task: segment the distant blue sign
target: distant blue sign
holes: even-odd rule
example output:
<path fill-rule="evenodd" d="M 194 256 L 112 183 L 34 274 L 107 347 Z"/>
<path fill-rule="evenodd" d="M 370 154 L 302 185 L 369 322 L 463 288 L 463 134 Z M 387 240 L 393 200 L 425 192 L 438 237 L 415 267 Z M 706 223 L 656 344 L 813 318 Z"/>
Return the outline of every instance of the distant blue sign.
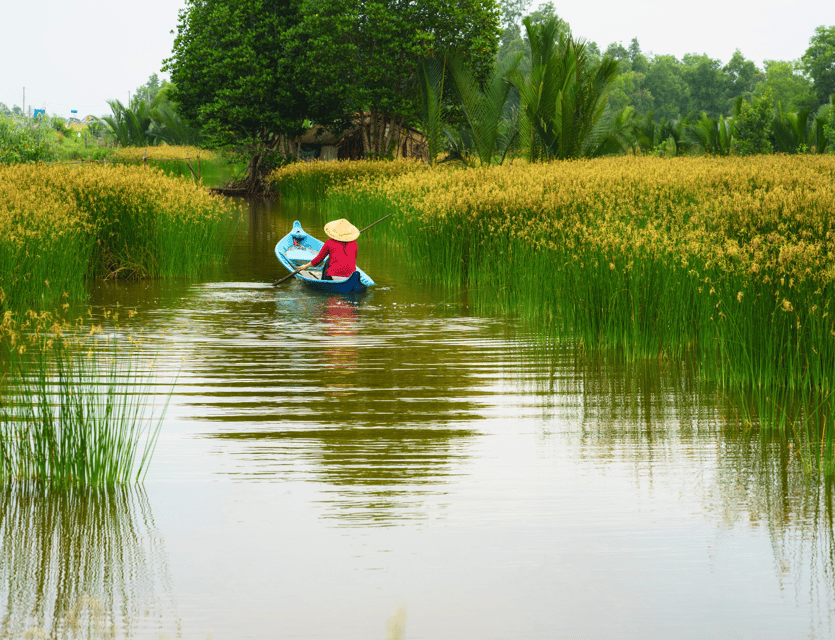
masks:
<path fill-rule="evenodd" d="M 45 117 L 45 109 L 34 109 L 34 117 L 36 118 L 40 115 L 44 115 Z"/>
<path fill-rule="evenodd" d="M 76 114 L 74 113 L 78 113 L 78 111 L 76 110 L 71 110 L 71 113 Z"/>

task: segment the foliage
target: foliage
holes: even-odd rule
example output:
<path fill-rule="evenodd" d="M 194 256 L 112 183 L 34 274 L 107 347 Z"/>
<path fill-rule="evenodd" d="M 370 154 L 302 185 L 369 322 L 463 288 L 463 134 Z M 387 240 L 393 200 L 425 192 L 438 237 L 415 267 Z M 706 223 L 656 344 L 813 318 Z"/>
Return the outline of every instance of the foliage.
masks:
<path fill-rule="evenodd" d="M 41 117 L 34 119 L 19 117 L 8 117 L 0 115 L 0 165 L 7 164 L 52 161 L 57 159 L 57 134 L 49 119 Z"/>
<path fill-rule="evenodd" d="M 835 25 L 826 27 L 822 25 L 815 29 L 815 33 L 810 40 L 809 46 L 801 58 L 804 70 L 813 81 L 818 104 L 826 104 L 835 92 Z"/>
<path fill-rule="evenodd" d="M 314 106 L 311 116 L 318 124 L 330 125 L 346 114 L 356 114 L 365 154 L 374 157 L 392 157 L 398 155 L 394 146 L 399 132 L 404 125 L 418 119 L 418 69 L 420 60 L 441 57 L 445 51 L 454 51 L 462 55 L 480 80 L 485 78 L 493 62 L 499 39 L 499 13 L 495 2 L 488 0 L 429 0 L 418 3 L 404 3 L 393 0 L 368 0 L 361 2 L 345 0 L 306 0 L 303 5 L 304 20 L 301 29 L 305 39 L 305 49 L 299 60 L 301 79 Z"/>
<path fill-rule="evenodd" d="M 127 107 L 117 100 L 107 101 L 113 114 L 102 118 L 118 145 L 125 147 L 136 146 L 142 147 L 161 144 L 178 145 L 196 145 L 201 142 L 202 137 L 199 129 L 185 122 L 169 98 L 174 86 L 168 83 L 154 93 L 154 99 L 150 102 L 134 98 L 131 102 L 131 106 Z"/>
<path fill-rule="evenodd" d="M 211 144 L 220 146 L 241 145 L 250 149 L 249 184 L 254 189 L 258 188 L 267 168 L 261 165 L 265 151 L 278 149 L 282 136 L 301 135 L 303 120 L 309 113 L 309 103 L 298 72 L 299 48 L 298 28 L 301 18 L 298 0 L 188 0 L 185 9 L 181 10 L 172 55 L 165 62 L 164 70 L 170 71 L 173 85 L 169 96 L 177 104 L 179 112 L 190 124 L 201 127 Z"/>
<path fill-rule="evenodd" d="M 445 53 L 437 57 L 428 58 L 421 60 L 417 73 L 420 96 L 420 119 L 424 135 L 427 141 L 428 159 L 430 165 L 434 164 L 437 156 L 442 152 L 443 120 L 443 100 L 448 58 Z"/>
<path fill-rule="evenodd" d="M 488 78 L 480 86 L 472 71 L 461 56 L 453 56 L 450 61 L 451 74 L 467 121 L 469 137 L 473 143 L 472 148 L 465 150 L 468 154 L 473 152 L 481 164 L 490 164 L 496 152 L 501 152 L 501 165 L 513 140 L 509 139 L 504 141 L 504 149 L 499 149 L 502 114 L 511 86 L 507 79 L 516 71 L 521 55 L 520 53 L 497 64 Z"/>
<path fill-rule="evenodd" d="M 118 345 L 113 338 L 108 350 L 102 351 L 97 338 L 102 332 L 101 326 L 85 327 L 83 319 L 71 324 L 60 313 L 27 313 L 20 316 L 6 312 L 0 325 L 0 347 L 8 374 L 0 383 L 0 484 L 37 482 L 55 487 L 98 487 L 137 482 L 144 478 L 159 432 L 162 416 L 154 423 L 145 416 L 145 399 L 150 381 L 147 374 L 132 369 L 131 360 L 117 357 Z"/>
<path fill-rule="evenodd" d="M 783 153 L 791 153 L 808 152 L 811 147 L 809 136 L 809 110 L 805 109 L 795 112 L 784 112 L 779 103 L 773 117 L 772 129 L 775 151 Z"/>
<path fill-rule="evenodd" d="M 150 106 L 144 102 L 138 102 L 135 109 L 126 107 L 118 100 L 109 100 L 108 104 L 112 111 L 112 115 L 101 118 L 108 126 L 117 143 L 122 146 L 146 146 L 153 143 L 149 131 L 151 124 Z"/>
<path fill-rule="evenodd" d="M 802 108 L 811 108 L 814 100 L 811 81 L 802 72 L 802 67 L 799 61 L 782 61 L 766 60 L 764 64 L 765 70 L 765 80 L 756 86 L 755 93 L 760 96 L 767 89 L 772 93 L 773 104 L 781 104 L 786 111 L 795 111 Z"/>
<path fill-rule="evenodd" d="M 653 97 L 653 110 L 656 117 L 668 120 L 674 120 L 686 115 L 689 109 L 690 90 L 683 77 L 683 66 L 675 57 L 668 55 L 660 55 L 654 57 L 645 75 L 644 86 Z"/>
<path fill-rule="evenodd" d="M 730 154 L 733 143 L 734 132 L 732 119 L 726 120 L 721 115 L 717 118 L 712 118 L 703 112 L 700 119 L 689 123 L 688 130 L 695 145 L 705 154 L 721 156 L 726 156 Z"/>
<path fill-rule="evenodd" d="M 534 23 L 528 19 L 524 21 L 532 51 L 532 68 L 529 76 L 524 76 L 518 72 L 512 74 L 510 79 L 520 94 L 527 121 L 536 140 L 531 145 L 530 160 L 539 160 L 536 142 L 540 143 L 543 157 L 564 159 L 582 157 L 597 141 L 594 135 L 605 110 L 606 102 L 605 94 L 617 74 L 618 62 L 605 56 L 597 66 L 588 64 L 588 54 L 585 44 L 562 31 L 560 21 L 555 18 L 541 24 Z"/>
<path fill-rule="evenodd" d="M 740 99 L 738 111 L 734 119 L 734 125 L 735 133 L 734 146 L 737 153 L 742 156 L 768 153 L 772 151 L 771 137 L 772 133 L 772 117 L 773 109 L 770 92 L 767 88 L 760 97 L 754 97 L 750 102 Z"/>

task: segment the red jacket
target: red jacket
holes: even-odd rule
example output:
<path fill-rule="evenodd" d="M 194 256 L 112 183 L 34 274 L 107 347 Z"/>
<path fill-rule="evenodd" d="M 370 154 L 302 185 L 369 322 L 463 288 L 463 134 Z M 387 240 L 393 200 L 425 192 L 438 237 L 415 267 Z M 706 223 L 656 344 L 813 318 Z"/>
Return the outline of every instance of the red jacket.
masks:
<path fill-rule="evenodd" d="M 356 260 L 358 248 L 356 241 L 346 242 L 342 242 L 329 238 L 325 243 L 319 253 L 314 259 L 310 261 L 311 265 L 318 265 L 326 256 L 330 256 L 329 264 L 327 270 L 327 274 L 332 277 L 349 278 L 356 268 Z"/>

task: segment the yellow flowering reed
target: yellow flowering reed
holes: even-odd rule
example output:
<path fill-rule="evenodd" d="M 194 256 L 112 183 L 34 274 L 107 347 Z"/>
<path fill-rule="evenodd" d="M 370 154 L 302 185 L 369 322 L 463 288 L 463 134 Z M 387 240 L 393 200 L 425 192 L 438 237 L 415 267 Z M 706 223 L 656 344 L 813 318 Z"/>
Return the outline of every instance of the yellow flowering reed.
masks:
<path fill-rule="evenodd" d="M 328 188 L 366 178 L 389 178 L 422 171 L 426 168 L 418 159 L 401 158 L 391 161 L 350 160 L 325 162 L 316 160 L 309 162 L 297 162 L 276 169 L 270 176 L 270 180 L 276 190 L 282 197 L 294 199 L 317 199 L 324 196 Z"/>
<path fill-rule="evenodd" d="M 114 150 L 110 156 L 113 161 L 125 163 L 140 163 L 145 159 L 149 161 L 173 161 L 190 159 L 196 162 L 198 157 L 205 162 L 218 162 L 220 155 L 215 151 L 187 145 L 164 145 L 141 147 L 121 147 Z"/>
<path fill-rule="evenodd" d="M 76 300 L 83 297 L 87 280 L 92 277 L 152 277 L 178 275 L 195 276 L 205 265 L 219 263 L 224 257 L 226 240 L 232 218 L 229 204 L 186 181 L 167 177 L 160 171 L 145 167 L 82 165 L 12 165 L 0 167 L 0 295 L 4 306 L 18 309 L 51 307 L 66 296 Z"/>
<path fill-rule="evenodd" d="M 587 345 L 620 346 L 635 354 L 679 357 L 696 347 L 703 355 L 703 372 L 721 381 L 831 389 L 835 362 L 835 323 L 831 314 L 835 272 L 835 157 L 794 155 L 745 158 L 678 158 L 623 157 L 558 163 L 491 166 L 466 171 L 428 168 L 396 176 L 375 176 L 334 185 L 328 191 L 328 208 L 361 226 L 393 210 L 398 213 L 387 232 L 407 249 L 417 273 L 470 287 L 474 299 L 486 309 L 519 314 L 538 325 Z"/>

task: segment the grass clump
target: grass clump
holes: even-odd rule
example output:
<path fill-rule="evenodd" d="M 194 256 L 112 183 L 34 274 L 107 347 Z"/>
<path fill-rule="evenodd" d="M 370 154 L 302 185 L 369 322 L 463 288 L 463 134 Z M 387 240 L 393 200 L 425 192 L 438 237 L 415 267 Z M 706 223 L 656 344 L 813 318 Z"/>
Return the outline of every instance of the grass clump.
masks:
<path fill-rule="evenodd" d="M 122 356 L 116 339 L 102 339 L 102 328 L 95 325 L 88 328 L 82 320 L 72 324 L 58 313 L 30 311 L 20 316 L 7 311 L 0 326 L 0 345 L 4 375 L 0 384 L 0 483 L 36 482 L 58 487 L 76 486 L 97 487 L 136 482 L 144 477 L 158 436 L 161 417 L 156 423 L 144 415 L 151 383 L 149 373 L 135 370 L 137 359 Z"/>
<path fill-rule="evenodd" d="M 172 179 L 156 169 L 145 167 L 82 165 L 11 165 L 0 169 L 0 304 L 8 309 L 51 308 L 68 297 L 70 301 L 84 299 L 87 281 L 93 278 L 196 277 L 207 268 L 225 261 L 234 218 L 231 205 L 226 201 L 194 186 L 185 180 Z"/>

